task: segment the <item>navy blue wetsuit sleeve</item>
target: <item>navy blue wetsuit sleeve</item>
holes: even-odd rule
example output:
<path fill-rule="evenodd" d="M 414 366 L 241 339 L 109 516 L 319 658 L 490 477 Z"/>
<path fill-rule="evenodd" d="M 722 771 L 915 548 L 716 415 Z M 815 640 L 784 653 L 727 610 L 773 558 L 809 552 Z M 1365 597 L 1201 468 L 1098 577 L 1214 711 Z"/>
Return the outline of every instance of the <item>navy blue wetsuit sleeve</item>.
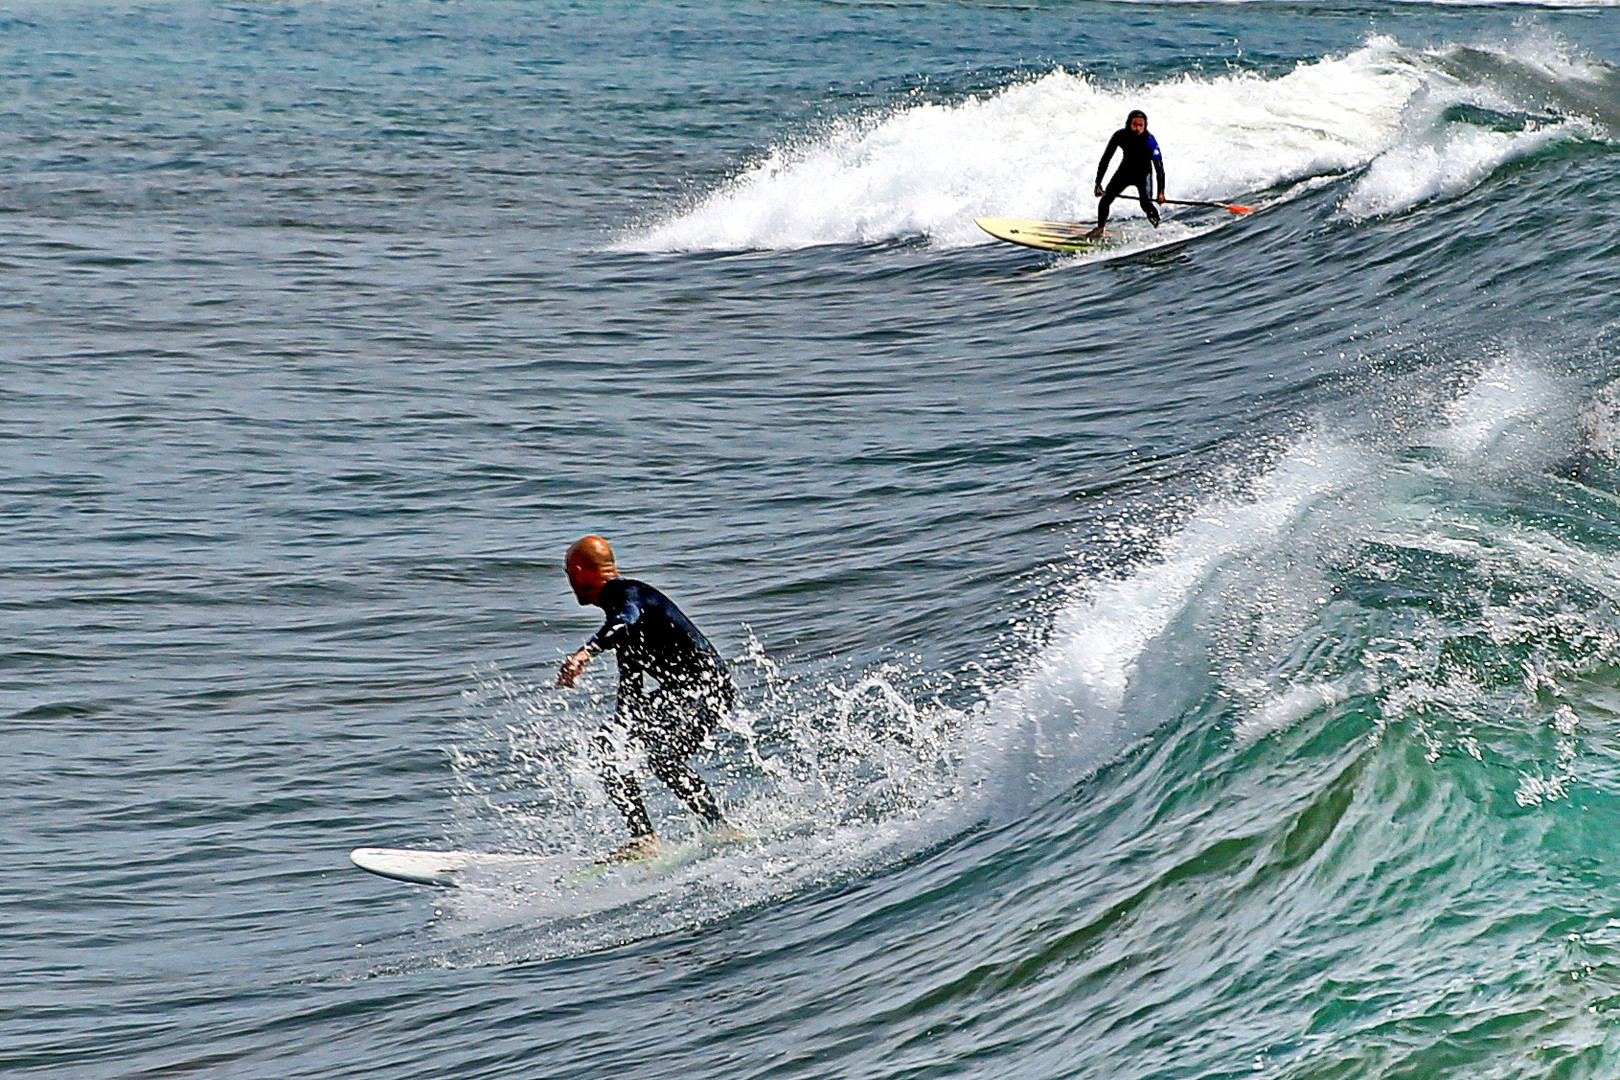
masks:
<path fill-rule="evenodd" d="M 1116 149 L 1121 149 L 1121 132 L 1115 132 L 1111 138 L 1099 162 L 1096 177 L 1096 184 L 1101 186 L 1109 162 Z"/>
<path fill-rule="evenodd" d="M 583 646 L 591 654 L 614 650 L 623 682 L 628 677 L 633 684 L 639 674 L 649 674 L 663 686 L 687 684 L 725 673 L 724 663 L 701 633 L 668 597 L 645 583 L 621 578 L 605 583 L 596 601 L 607 617 L 601 627 Z"/>
<path fill-rule="evenodd" d="M 1149 134 L 1148 141 L 1152 164 L 1156 175 L 1157 191 L 1161 196 L 1165 188 L 1165 176 L 1160 149 L 1156 139 Z"/>
<path fill-rule="evenodd" d="M 585 643 L 585 650 L 595 653 L 615 649 L 624 637 L 629 627 L 633 625 L 642 617 L 642 607 L 633 593 L 627 590 L 622 601 L 616 609 L 608 612 L 606 620 L 601 628 Z"/>

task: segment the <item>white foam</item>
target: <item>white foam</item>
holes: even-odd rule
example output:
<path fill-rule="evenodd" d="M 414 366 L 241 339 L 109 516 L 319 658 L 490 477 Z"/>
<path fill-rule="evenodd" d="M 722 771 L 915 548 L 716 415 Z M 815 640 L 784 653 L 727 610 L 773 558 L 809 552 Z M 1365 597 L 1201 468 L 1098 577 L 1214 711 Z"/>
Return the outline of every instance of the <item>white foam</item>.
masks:
<path fill-rule="evenodd" d="M 1506 431 L 1537 415 L 1544 406 L 1550 390 L 1546 376 L 1531 365 L 1502 359 L 1485 371 L 1464 394 L 1446 409 L 1446 424 L 1438 430 L 1436 442 L 1463 456 L 1475 456 L 1495 442 Z"/>
<path fill-rule="evenodd" d="M 1538 71 L 1550 82 L 1602 83 L 1607 81 L 1613 74 L 1612 68 L 1585 53 L 1557 34 L 1542 27 L 1532 25 L 1521 29 L 1519 35 L 1509 44 L 1475 46 L 1476 51 L 1494 55 L 1512 65 L 1518 65 Z M 1608 0 L 1604 4 L 1590 5 L 1572 4 L 1568 6 L 1620 6 L 1620 0 Z"/>
<path fill-rule="evenodd" d="M 1569 455 L 1576 448 L 1571 445 L 1571 433 L 1579 434 L 1582 402 L 1578 387 L 1566 378 L 1555 377 L 1534 362 L 1515 354 L 1501 357 L 1483 371 L 1469 390 L 1446 408 L 1441 423 L 1427 440 L 1474 473 L 1526 475 L 1544 471 Z"/>
<path fill-rule="evenodd" d="M 1134 715 L 1124 708 L 1148 652 L 1163 645 L 1170 630 L 1197 599 L 1209 597 L 1235 567 L 1290 545 L 1298 532 L 1318 527 L 1310 523 L 1324 507 L 1368 474 L 1364 454 L 1349 445 L 1317 437 L 1304 440 L 1258 483 L 1250 497 L 1217 501 L 1197 512 L 1182 530 L 1167 541 L 1161 557 L 1123 579 L 1102 584 L 1090 598 L 1070 604 L 1057 618 L 1051 641 L 1026 677 L 991 695 L 983 711 L 1016 739 L 1002 738 L 994 748 L 998 757 L 977 763 L 995 782 L 1016 811 L 1073 783 L 1081 775 L 1113 757 L 1165 719 L 1165 708 Z M 1180 676 L 1183 690 L 1203 685 L 1200 669 Z M 1280 583 L 1306 593 L 1315 594 L 1307 582 Z M 1183 659 L 1172 654 L 1167 663 L 1175 668 Z"/>
<path fill-rule="evenodd" d="M 1240 738 L 1252 740 L 1287 728 L 1315 712 L 1343 701 L 1350 691 L 1349 683 L 1344 680 L 1327 682 L 1317 682 L 1290 687 L 1264 701 L 1234 726 L 1234 733 Z"/>
<path fill-rule="evenodd" d="M 1509 161 L 1530 156 L 1551 143 L 1574 138 L 1587 132 L 1584 125 L 1572 122 L 1545 127 L 1530 127 L 1518 132 L 1495 132 L 1460 123 L 1448 124 L 1439 132 L 1425 133 L 1378 156 L 1342 202 L 1341 209 L 1352 218 L 1361 219 L 1401 212 L 1431 199 L 1454 196 L 1472 188 Z"/>

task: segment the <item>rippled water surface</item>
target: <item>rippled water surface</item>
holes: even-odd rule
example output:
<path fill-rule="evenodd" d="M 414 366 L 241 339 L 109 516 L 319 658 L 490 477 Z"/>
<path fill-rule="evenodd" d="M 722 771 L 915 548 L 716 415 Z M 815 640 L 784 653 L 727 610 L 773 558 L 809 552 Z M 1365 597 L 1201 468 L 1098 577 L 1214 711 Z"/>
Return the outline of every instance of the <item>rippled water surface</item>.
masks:
<path fill-rule="evenodd" d="M 1032 3 L 130 3 L 0 2 L 0 530 L 0 708 L 9 745 L 9 872 L 0 883 L 0 1072 L 24 1077 L 1109 1077 L 1620 1077 L 1620 306 L 1620 12 L 1604 4 Z M 556 664 L 596 627 L 561 576 L 562 550 L 588 531 L 611 537 L 626 571 L 669 591 L 734 664 L 742 703 L 697 759 L 749 839 L 706 843 L 661 788 L 650 807 L 674 855 L 654 870 L 558 879 L 508 865 L 440 890 L 364 875 L 346 857 L 359 844 L 592 857 L 622 830 L 594 778 L 585 741 L 612 709 L 613 665 L 600 660 L 574 692 L 550 688 Z M 1088 219 L 1096 155 L 1131 107 L 1148 111 L 1175 198 L 1252 204 L 1253 215 L 1179 207 L 1157 231 L 1123 205 L 1119 249 L 1055 257 L 991 241 L 975 216 Z"/>

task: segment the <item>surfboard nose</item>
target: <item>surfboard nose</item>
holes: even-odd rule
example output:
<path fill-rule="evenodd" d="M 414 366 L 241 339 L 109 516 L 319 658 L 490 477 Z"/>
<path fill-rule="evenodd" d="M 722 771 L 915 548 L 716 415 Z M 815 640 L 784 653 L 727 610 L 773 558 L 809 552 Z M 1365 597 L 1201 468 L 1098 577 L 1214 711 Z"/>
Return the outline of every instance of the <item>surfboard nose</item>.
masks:
<path fill-rule="evenodd" d="M 355 866 L 381 876 L 412 883 L 434 885 L 444 887 L 457 887 L 453 876 L 456 871 L 465 869 L 468 864 L 465 856 L 455 852 L 359 847 L 351 851 L 349 857 Z"/>

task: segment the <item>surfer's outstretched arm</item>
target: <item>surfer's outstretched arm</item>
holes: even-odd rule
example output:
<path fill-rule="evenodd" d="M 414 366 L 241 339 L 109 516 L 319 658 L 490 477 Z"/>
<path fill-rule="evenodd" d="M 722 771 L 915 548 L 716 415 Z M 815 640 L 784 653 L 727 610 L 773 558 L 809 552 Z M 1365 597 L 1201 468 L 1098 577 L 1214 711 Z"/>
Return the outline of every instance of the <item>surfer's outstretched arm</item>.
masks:
<path fill-rule="evenodd" d="M 633 592 L 625 592 L 617 605 L 609 611 L 603 626 L 583 645 L 583 650 L 593 654 L 615 649 L 625 636 L 628 629 L 641 619 L 643 610 L 638 596 Z"/>
<path fill-rule="evenodd" d="M 642 614 L 642 608 L 634 595 L 627 593 L 622 603 L 610 612 L 602 627 L 578 650 L 566 658 L 559 673 L 557 686 L 564 688 L 570 687 L 591 659 L 602 652 L 615 649 L 624 638 L 629 628 L 639 620 Z"/>

